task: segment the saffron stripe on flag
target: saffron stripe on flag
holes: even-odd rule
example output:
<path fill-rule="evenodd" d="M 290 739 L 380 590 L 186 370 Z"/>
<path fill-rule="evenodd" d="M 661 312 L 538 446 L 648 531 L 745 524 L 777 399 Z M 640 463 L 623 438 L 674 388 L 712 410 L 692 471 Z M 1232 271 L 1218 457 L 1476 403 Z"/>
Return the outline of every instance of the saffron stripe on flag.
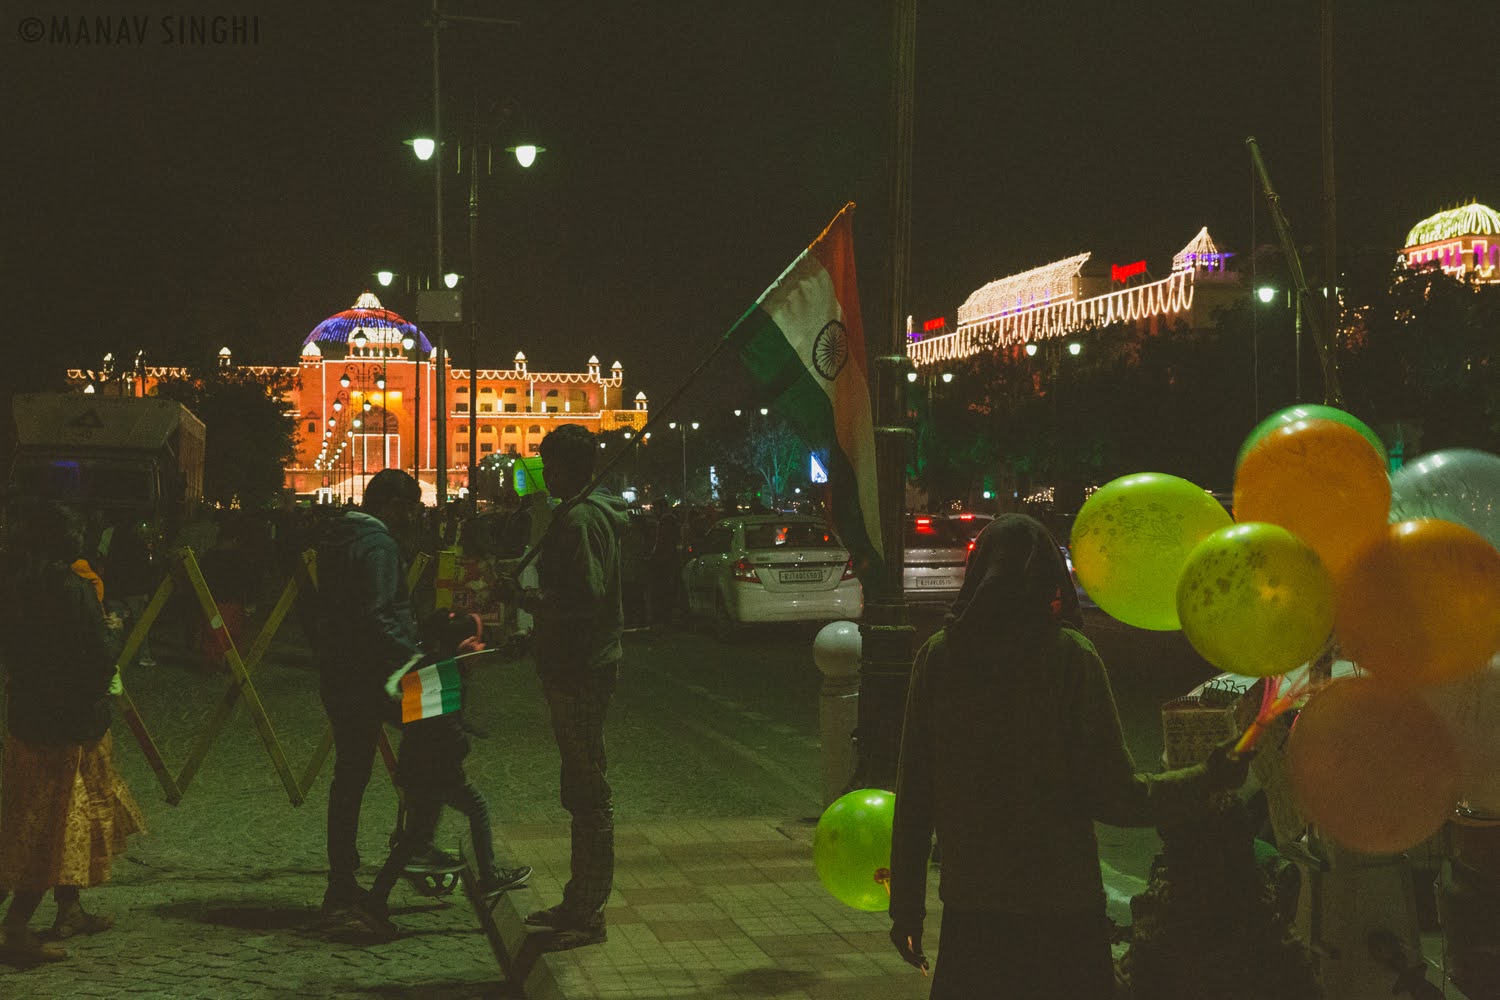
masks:
<path fill-rule="evenodd" d="M 402 722 L 406 723 L 450 713 L 461 708 L 461 679 L 456 662 L 450 659 L 409 672 L 402 679 Z"/>

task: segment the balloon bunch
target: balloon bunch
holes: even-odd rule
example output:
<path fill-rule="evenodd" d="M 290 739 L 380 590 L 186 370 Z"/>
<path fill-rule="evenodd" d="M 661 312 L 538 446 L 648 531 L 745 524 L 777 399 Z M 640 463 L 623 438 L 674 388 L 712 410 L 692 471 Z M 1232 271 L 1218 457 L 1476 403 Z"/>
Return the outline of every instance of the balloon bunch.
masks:
<path fill-rule="evenodd" d="M 1434 452 L 1389 475 L 1381 439 L 1357 418 L 1329 406 L 1296 406 L 1273 415 L 1253 429 L 1240 450 L 1234 487 L 1234 522 L 1203 489 L 1175 477 L 1146 473 L 1120 478 L 1095 491 L 1074 521 L 1071 556 L 1080 582 L 1103 611 L 1129 624 L 1152 629 L 1181 629 L 1199 654 L 1223 671 L 1267 678 L 1260 713 L 1239 744 L 1248 751 L 1277 716 L 1303 705 L 1288 742 L 1287 763 L 1294 793 L 1307 819 L 1343 846 L 1372 854 L 1408 849 L 1438 830 L 1457 804 L 1500 814 L 1500 457 L 1466 449 Z M 1359 669 L 1357 675 L 1322 684 L 1308 670 L 1283 686 L 1282 676 L 1314 660 L 1335 637 L 1339 651 Z"/>

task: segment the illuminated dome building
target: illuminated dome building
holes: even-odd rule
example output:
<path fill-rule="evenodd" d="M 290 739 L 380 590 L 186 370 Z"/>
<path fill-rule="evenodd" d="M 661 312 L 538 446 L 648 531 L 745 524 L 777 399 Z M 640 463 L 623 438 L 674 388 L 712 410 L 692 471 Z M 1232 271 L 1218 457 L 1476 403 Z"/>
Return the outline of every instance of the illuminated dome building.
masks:
<path fill-rule="evenodd" d="M 1485 205 L 1472 201 L 1466 205 L 1442 211 L 1416 224 L 1409 233 L 1400 260 L 1411 268 L 1435 264 L 1454 277 L 1470 276 L 1481 282 L 1500 282 L 1500 214 Z"/>
<path fill-rule="evenodd" d="M 576 422 L 595 432 L 642 427 L 648 417 L 646 394 L 624 397 L 622 364 L 616 361 L 606 372 L 592 355 L 581 372 L 530 372 L 524 352 L 517 352 L 509 369 L 479 369 L 471 399 L 470 370 L 446 367 L 447 414 L 437 413 L 438 357 L 426 335 L 366 290 L 352 306 L 319 322 L 303 340 L 299 363 L 293 367 L 244 367 L 251 372 L 289 376 L 288 410 L 298 415 L 293 462 L 286 470 L 286 488 L 300 496 L 316 496 L 321 500 L 360 500 L 368 478 L 384 468 L 406 468 L 421 481 L 427 503 L 435 502 L 437 461 L 446 460 L 449 492 L 466 490 L 471 447 L 481 463 L 494 456 L 537 454 L 541 439 L 556 425 Z M 95 391 L 95 383 L 107 378 L 134 394 L 151 394 L 158 379 L 190 377 L 189 369 L 176 367 L 146 367 L 127 378 L 70 368 L 68 378 L 83 391 Z M 444 419 L 447 456 L 438 455 L 436 428 Z M 227 346 L 217 353 L 221 368 L 234 365 Z M 470 441 L 471 409 L 477 441 Z"/>

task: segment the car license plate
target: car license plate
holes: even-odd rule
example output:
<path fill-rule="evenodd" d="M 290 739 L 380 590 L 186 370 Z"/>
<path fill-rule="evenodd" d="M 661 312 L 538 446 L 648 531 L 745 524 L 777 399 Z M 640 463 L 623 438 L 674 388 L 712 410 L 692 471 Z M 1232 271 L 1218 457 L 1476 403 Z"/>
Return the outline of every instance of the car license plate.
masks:
<path fill-rule="evenodd" d="M 945 577 L 940 578 L 936 577 L 918 577 L 915 581 L 917 588 L 932 587 L 950 587 L 954 585 L 953 579 Z"/>
<path fill-rule="evenodd" d="M 814 582 L 821 582 L 823 578 L 823 571 L 815 569 L 806 570 L 789 570 L 779 571 L 778 580 L 783 583 Z"/>

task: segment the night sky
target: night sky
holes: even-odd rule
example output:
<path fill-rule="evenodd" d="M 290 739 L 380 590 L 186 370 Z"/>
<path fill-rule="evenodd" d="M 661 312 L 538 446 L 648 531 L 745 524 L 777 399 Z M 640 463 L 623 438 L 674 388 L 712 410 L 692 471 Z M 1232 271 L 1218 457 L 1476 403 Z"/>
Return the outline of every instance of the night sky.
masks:
<path fill-rule="evenodd" d="M 205 3 L 25 1 L 6 5 L 4 43 L 7 121 L 6 295 L 21 380 L 145 348 L 154 363 L 202 362 L 227 343 L 241 362 L 292 364 L 306 332 L 373 284 L 378 265 L 421 276 L 433 270 L 433 174 L 400 141 L 431 126 L 431 45 L 422 0 L 335 0 L 306 6 L 246 0 Z M 524 349 L 534 370 L 580 370 L 589 354 L 625 364 L 628 388 L 660 399 L 847 200 L 855 201 L 866 316 L 877 316 L 886 209 L 889 22 L 885 4 L 870 1 L 469 3 L 451 10 L 518 18 L 520 26 L 455 25 L 443 35 L 446 122 L 463 127 L 477 93 L 497 155 L 480 188 L 480 363 L 502 367 Z M 990 3 L 926 0 L 919 4 L 911 314 L 948 317 L 984 281 L 1088 249 L 1104 262 L 1148 258 L 1155 272 L 1205 223 L 1224 250 L 1245 250 L 1254 208 L 1259 241 L 1272 241 L 1242 140 L 1256 135 L 1297 236 L 1316 240 L 1320 189 L 1318 3 Z M 1414 221 L 1471 197 L 1500 206 L 1500 108 L 1492 53 L 1500 17 L 1492 0 L 1344 3 L 1338 5 L 1335 98 L 1340 249 L 1397 249 Z M 23 42 L 23 18 L 149 17 L 146 38 L 126 44 Z M 258 16 L 256 44 L 171 44 L 160 16 L 182 13 Z M 469 272 L 466 179 L 454 171 L 449 144 L 445 218 L 449 267 Z M 548 151 L 525 173 L 503 152 L 528 129 Z M 415 315 L 405 288 L 376 290 L 388 307 Z M 467 332 L 448 340 L 457 362 L 468 363 Z M 710 377 L 715 389 L 738 381 L 728 364 Z"/>

